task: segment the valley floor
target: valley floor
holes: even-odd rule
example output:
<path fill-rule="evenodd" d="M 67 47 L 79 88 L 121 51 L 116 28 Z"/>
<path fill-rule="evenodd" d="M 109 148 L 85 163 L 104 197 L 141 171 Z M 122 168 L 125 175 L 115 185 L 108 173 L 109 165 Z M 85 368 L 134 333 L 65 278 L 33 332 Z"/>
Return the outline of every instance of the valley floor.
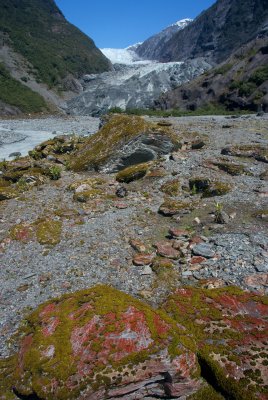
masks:
<path fill-rule="evenodd" d="M 209 288 L 235 284 L 247 289 L 265 293 L 268 288 L 268 265 L 267 200 L 268 192 L 267 157 L 261 161 L 254 158 L 223 155 L 220 151 L 228 146 L 241 145 L 261 146 L 267 149 L 268 141 L 268 115 L 262 117 L 246 116 L 237 118 L 227 117 L 193 117 L 171 118 L 164 120 L 173 124 L 175 130 L 183 139 L 183 148 L 168 158 L 159 159 L 153 172 L 142 179 L 123 186 L 127 189 L 127 196 L 123 198 L 116 197 L 116 190 L 123 185 L 115 181 L 115 176 L 95 173 L 74 173 L 68 170 L 63 170 L 61 179 L 38 186 L 14 199 L 0 202 L 1 221 L 0 240 L 0 286 L 0 357 L 7 355 L 11 351 L 7 341 L 27 312 L 50 298 L 100 283 L 106 283 L 156 305 L 175 287 L 186 285 L 201 285 Z M 39 129 L 63 131 L 67 125 L 71 131 L 85 133 L 95 131 L 97 119 L 78 118 L 56 120 L 28 120 L 23 123 L 30 130 Z M 161 215 L 158 211 L 165 197 L 163 183 L 178 181 L 180 189 L 173 199 L 187 203 L 186 210 L 171 217 Z M 230 191 L 222 196 L 203 198 L 196 185 L 189 191 L 189 179 L 197 177 L 210 179 L 230 186 Z M 78 202 L 67 188 L 71 183 L 83 181 L 90 178 L 101 178 L 101 184 L 90 200 L 85 203 Z M 134 251 L 140 241 L 146 248 L 146 253 L 154 256 L 157 248 L 163 259 L 158 266 L 151 265 Z M 51 222 L 49 234 L 59 237 L 54 241 L 42 240 L 33 234 L 33 227 L 41 227 L 43 222 Z M 184 242 L 181 257 L 174 256 L 174 240 L 168 234 L 170 228 L 183 230 L 178 240 Z M 21 129 L 21 121 L 1 121 L 0 126 L 9 129 Z M 201 139 L 206 145 L 200 149 L 193 149 L 189 144 Z M 215 223 L 215 214 L 218 210 L 223 214 L 224 224 Z M 199 251 L 194 254 L 192 248 L 193 243 L 200 243 Z M 230 165 L 237 165 L 236 175 L 232 175 Z M 165 268 L 163 260 L 169 260 L 171 268 Z"/>

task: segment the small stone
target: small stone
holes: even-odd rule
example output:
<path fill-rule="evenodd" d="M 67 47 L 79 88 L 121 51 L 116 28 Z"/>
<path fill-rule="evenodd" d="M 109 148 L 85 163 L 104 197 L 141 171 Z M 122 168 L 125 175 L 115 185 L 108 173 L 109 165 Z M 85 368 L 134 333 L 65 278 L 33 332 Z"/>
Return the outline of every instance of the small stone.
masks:
<path fill-rule="evenodd" d="M 194 220 L 195 223 L 199 225 L 201 224 L 201 221 L 197 216 Z"/>
<path fill-rule="evenodd" d="M 205 261 L 208 260 L 204 257 L 200 256 L 193 256 L 191 259 L 191 264 L 200 264 Z"/>
<path fill-rule="evenodd" d="M 146 252 L 146 247 L 142 241 L 137 239 L 131 239 L 129 242 L 130 246 L 136 251 L 140 253 L 142 253 Z"/>
<path fill-rule="evenodd" d="M 228 223 L 230 219 L 230 218 L 226 212 L 224 211 L 220 211 L 215 214 L 215 222 L 219 224 L 228 224 Z"/>
<path fill-rule="evenodd" d="M 152 274 L 152 270 L 150 266 L 148 265 L 146 265 L 143 270 L 141 274 L 144 275 L 150 275 Z"/>
<path fill-rule="evenodd" d="M 207 258 L 213 258 L 215 255 L 215 253 L 213 249 L 210 245 L 204 243 L 200 243 L 193 247 L 192 251 L 194 255 L 199 256 L 200 256 Z"/>
<path fill-rule="evenodd" d="M 189 233 L 187 231 L 175 228 L 170 228 L 169 231 L 169 235 L 170 233 L 171 237 L 177 238 L 182 237 L 188 237 L 189 235 Z"/>
<path fill-rule="evenodd" d="M 123 187 L 119 187 L 116 191 L 116 196 L 120 198 L 123 198 L 127 196 L 128 194 L 128 192 L 126 188 L 122 186 Z"/>
<path fill-rule="evenodd" d="M 124 209 L 128 208 L 128 205 L 125 203 L 116 203 L 115 206 L 117 209 Z"/>
<path fill-rule="evenodd" d="M 255 268 L 257 272 L 268 272 L 268 264 L 264 264 L 260 265 L 257 265 Z"/>
<path fill-rule="evenodd" d="M 155 256 L 154 254 L 136 254 L 133 259 L 133 264 L 137 266 L 139 266 L 150 265 L 152 262 Z"/>
<path fill-rule="evenodd" d="M 172 247 L 177 250 L 179 250 L 186 249 L 188 246 L 188 242 L 186 242 L 182 240 L 174 240 L 173 243 Z"/>
<path fill-rule="evenodd" d="M 193 142 L 192 141 L 191 147 L 193 150 L 197 150 L 203 148 L 205 146 L 205 142 L 201 140 L 197 140 Z"/>
<path fill-rule="evenodd" d="M 268 273 L 261 273 L 259 274 L 253 274 L 244 278 L 244 283 L 249 286 L 252 287 L 267 286 L 268 284 Z"/>
<path fill-rule="evenodd" d="M 217 278 L 209 278 L 211 279 L 202 280 L 202 282 L 200 282 L 201 286 L 207 289 L 215 289 L 220 288 L 226 286 L 226 284 L 224 280 Z"/>
<path fill-rule="evenodd" d="M 161 256 L 169 259 L 173 259 L 176 260 L 180 258 L 180 252 L 173 248 L 170 242 L 160 242 L 155 245 L 155 246 L 157 249 L 157 254 Z"/>
<path fill-rule="evenodd" d="M 187 277 L 192 276 L 192 271 L 186 270 L 188 271 L 183 271 L 182 273 L 182 277 Z"/>
<path fill-rule="evenodd" d="M 203 243 L 204 241 L 201 237 L 197 236 L 195 236 L 191 238 L 190 241 L 190 248 L 194 246 L 192 245 Z"/>

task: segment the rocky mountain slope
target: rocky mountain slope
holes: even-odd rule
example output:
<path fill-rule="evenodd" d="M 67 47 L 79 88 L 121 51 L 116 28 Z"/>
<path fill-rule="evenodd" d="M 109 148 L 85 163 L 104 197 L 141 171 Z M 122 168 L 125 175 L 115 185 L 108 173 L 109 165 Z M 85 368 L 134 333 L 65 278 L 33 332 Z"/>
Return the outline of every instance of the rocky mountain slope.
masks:
<path fill-rule="evenodd" d="M 209 62 L 218 63 L 223 61 L 242 45 L 245 44 L 258 36 L 268 32 L 268 13 L 267 0 L 218 0 L 214 5 L 204 12 L 192 22 L 189 26 L 173 35 L 168 42 L 163 45 L 156 43 L 155 49 L 151 48 L 149 52 L 142 51 L 143 47 L 141 46 L 142 55 L 149 58 L 150 53 L 154 55 L 154 59 L 161 61 L 181 61 L 190 58 L 204 57 Z M 139 55 L 139 47 L 137 51 Z"/>
<path fill-rule="evenodd" d="M 0 400 L 36 399 L 51 400 L 114 400 L 155 399 L 267 400 L 267 288 L 268 277 L 267 194 L 267 142 L 267 116 L 169 118 L 165 120 L 114 115 L 102 121 L 102 128 L 89 139 L 72 135 L 59 136 L 40 144 L 25 157 L 0 164 L 0 209 L 1 213 L 0 250 L 1 261 L 0 328 Z M 19 121 L 5 120 L 10 130 L 18 125 Z M 73 118 L 67 118 L 61 120 L 68 131 Z"/>
<path fill-rule="evenodd" d="M 195 110 L 199 108 L 214 107 L 219 109 L 235 110 L 268 111 L 268 39 L 255 39 L 237 51 L 223 63 L 192 81 L 164 94 L 155 103 L 155 107 L 163 109 L 169 109 L 178 108 L 182 110 Z"/>
<path fill-rule="evenodd" d="M 10 76 L 19 82 L 9 95 L 0 93 L 0 102 L 16 107 L 20 111 L 32 111 L 41 110 L 43 106 L 31 107 L 31 101 L 28 102 L 28 109 L 21 104 L 21 91 L 26 87 L 25 92 L 29 96 L 25 96 L 26 102 L 32 93 L 32 100 L 37 96 L 30 91 L 38 93 L 50 103 L 60 103 L 60 96 L 77 93 L 81 88 L 77 80 L 85 73 L 96 73 L 111 69 L 110 63 L 96 47 L 93 41 L 66 20 L 53 0 L 0 0 L 0 63 Z M 1 74 L 2 81 L 5 76 Z"/>
<path fill-rule="evenodd" d="M 164 48 L 169 40 L 178 32 L 187 26 L 193 21 L 190 19 L 184 19 L 177 22 L 169 26 L 157 34 L 154 35 L 146 40 L 135 48 L 135 51 L 140 57 L 151 60 L 158 60 L 159 49 Z"/>

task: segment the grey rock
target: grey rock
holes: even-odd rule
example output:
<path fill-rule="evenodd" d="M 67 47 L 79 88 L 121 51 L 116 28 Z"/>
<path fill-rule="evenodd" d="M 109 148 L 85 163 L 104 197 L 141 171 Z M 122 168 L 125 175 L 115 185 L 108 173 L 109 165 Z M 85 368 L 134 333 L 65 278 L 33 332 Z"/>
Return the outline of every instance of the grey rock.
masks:
<path fill-rule="evenodd" d="M 116 196 L 120 198 L 123 198 L 127 196 L 128 192 L 126 188 L 124 187 L 119 187 L 116 191 Z"/>
<path fill-rule="evenodd" d="M 201 256 L 207 258 L 212 258 L 215 256 L 215 252 L 212 247 L 211 245 L 203 243 L 199 244 L 197 244 L 197 245 L 193 247 L 192 251 L 194 255 L 199 256 Z"/>
<path fill-rule="evenodd" d="M 215 216 L 215 222 L 219 224 L 228 224 L 228 223 L 230 220 L 230 218 L 228 214 L 224 211 L 222 211 L 218 212 Z"/>

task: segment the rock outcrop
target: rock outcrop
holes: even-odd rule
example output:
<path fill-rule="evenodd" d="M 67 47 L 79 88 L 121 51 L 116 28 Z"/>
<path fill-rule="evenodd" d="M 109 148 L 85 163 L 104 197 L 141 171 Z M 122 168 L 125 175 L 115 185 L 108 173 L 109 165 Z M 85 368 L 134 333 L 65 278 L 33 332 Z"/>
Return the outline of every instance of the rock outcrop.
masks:
<path fill-rule="evenodd" d="M 77 152 L 73 156 L 70 163 L 70 167 L 75 171 L 88 170 L 94 170 L 106 172 L 116 172 L 132 165 L 143 163 L 157 159 L 159 156 L 168 154 L 180 147 L 179 137 L 173 131 L 170 127 L 163 127 L 152 123 L 146 122 L 143 118 L 135 116 L 128 116 L 119 114 L 110 117 L 107 123 L 102 127 L 100 131 L 88 138 Z"/>

